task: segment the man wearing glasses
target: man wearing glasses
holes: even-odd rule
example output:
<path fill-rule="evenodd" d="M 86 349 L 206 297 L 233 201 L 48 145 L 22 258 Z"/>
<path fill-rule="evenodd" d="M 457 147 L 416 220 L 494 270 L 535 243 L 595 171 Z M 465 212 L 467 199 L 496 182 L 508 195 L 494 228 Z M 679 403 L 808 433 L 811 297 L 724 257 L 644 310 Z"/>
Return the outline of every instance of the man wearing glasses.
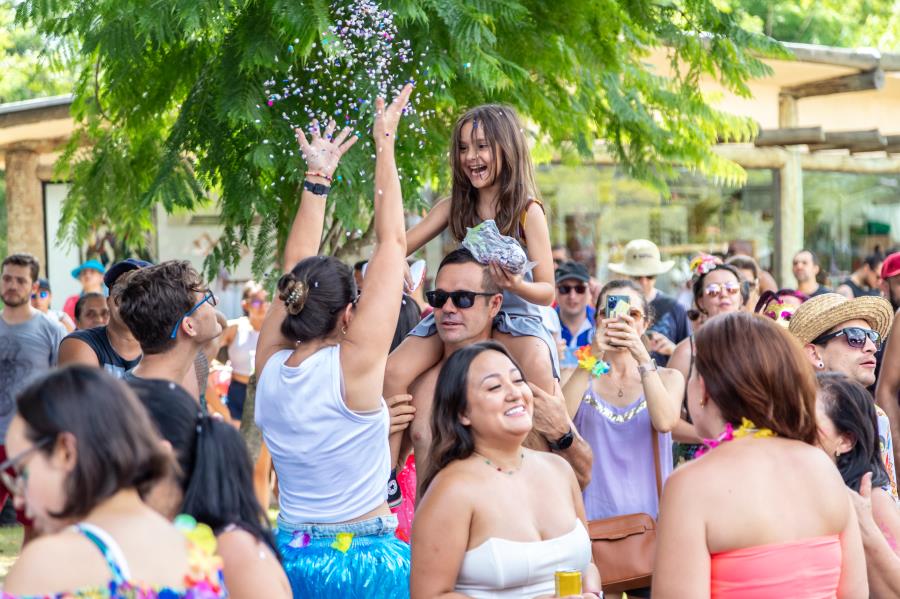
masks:
<path fill-rule="evenodd" d="M 202 282 L 199 275 L 189 262 L 174 260 L 136 270 L 128 279 L 118 298 L 118 308 L 122 319 L 140 345 L 143 353 L 140 363 L 124 377 L 130 385 L 165 385 L 190 383 L 195 377 L 195 360 L 222 332 L 223 320 L 215 309 L 217 298 Z M 198 400 L 200 391 L 188 389 Z"/>
<path fill-rule="evenodd" d="M 828 371 L 839 372 L 865 387 L 869 387 L 875 382 L 876 354 L 890 329 L 894 315 L 889 302 L 883 298 L 867 296 L 851 299 L 835 293 L 826 293 L 809 299 L 797 308 L 789 324 L 789 330 L 805 347 L 806 353 L 816 371 L 821 372 Z M 878 430 L 884 462 L 891 481 L 891 493 L 897 499 L 892 433 L 899 423 L 897 414 L 887 414 L 876 405 L 878 417 Z"/>
<path fill-rule="evenodd" d="M 434 311 L 437 333 L 444 346 L 444 359 L 420 377 L 409 387 L 416 416 L 404 433 L 409 435 L 414 450 L 417 471 L 424 472 L 428 469 L 428 453 L 431 442 L 430 421 L 436 381 L 444 362 L 456 350 L 491 338 L 494 317 L 498 314 L 503 300 L 502 293 L 485 266 L 477 262 L 468 250 L 458 249 L 447 255 L 440 265 L 435 280 L 435 289 L 426 293 L 426 299 Z M 558 385 L 556 396 L 550 396 L 531 384 L 534 396 L 534 428 L 525 445 L 537 449 L 552 449 L 570 462 L 582 487 L 586 485 L 590 476 L 592 457 L 591 449 L 576 431 L 567 413 L 564 399 Z M 389 404 L 404 396 L 388 399 Z"/>
<path fill-rule="evenodd" d="M 557 310 L 561 325 L 561 334 L 566 347 L 564 352 L 560 352 L 560 364 L 563 369 L 573 369 L 577 367 L 575 352 L 579 347 L 591 344 L 595 330 L 595 319 L 594 308 L 589 305 L 590 293 L 589 286 L 590 276 L 586 267 L 581 264 L 572 261 L 561 263 L 555 271 Z"/>

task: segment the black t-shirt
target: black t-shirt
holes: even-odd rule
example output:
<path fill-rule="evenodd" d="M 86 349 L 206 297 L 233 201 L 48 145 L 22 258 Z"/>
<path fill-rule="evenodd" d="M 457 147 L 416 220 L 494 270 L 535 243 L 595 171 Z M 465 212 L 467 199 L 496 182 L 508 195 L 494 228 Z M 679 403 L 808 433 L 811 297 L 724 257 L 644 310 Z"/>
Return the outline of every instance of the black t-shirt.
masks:
<path fill-rule="evenodd" d="M 814 297 L 828 293 L 832 293 L 834 292 L 830 289 L 821 285 L 820 284 L 817 288 L 809 297 Z"/>
<path fill-rule="evenodd" d="M 691 335 L 691 330 L 687 312 L 673 297 L 658 291 L 656 296 L 650 304 L 653 312 L 654 321 L 649 330 L 661 334 L 677 344 Z M 659 366 L 666 366 L 669 357 L 653 352 L 651 356 Z"/>
<path fill-rule="evenodd" d="M 117 378 L 121 379 L 140 362 L 141 357 L 131 360 L 126 360 L 117 353 L 110 343 L 107 332 L 107 326 L 95 327 L 97 328 L 77 330 L 67 335 L 66 339 L 71 338 L 76 339 L 88 345 L 94 352 L 101 367 Z"/>

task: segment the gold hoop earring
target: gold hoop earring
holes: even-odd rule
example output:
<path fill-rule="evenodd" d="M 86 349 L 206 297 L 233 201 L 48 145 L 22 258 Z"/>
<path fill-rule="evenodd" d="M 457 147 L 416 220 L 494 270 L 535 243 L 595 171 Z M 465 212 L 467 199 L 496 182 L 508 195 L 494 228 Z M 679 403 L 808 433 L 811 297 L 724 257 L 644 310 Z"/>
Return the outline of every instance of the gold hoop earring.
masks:
<path fill-rule="evenodd" d="M 346 335 L 347 333 L 347 328 L 346 326 L 342 326 L 341 331 L 343 335 Z"/>

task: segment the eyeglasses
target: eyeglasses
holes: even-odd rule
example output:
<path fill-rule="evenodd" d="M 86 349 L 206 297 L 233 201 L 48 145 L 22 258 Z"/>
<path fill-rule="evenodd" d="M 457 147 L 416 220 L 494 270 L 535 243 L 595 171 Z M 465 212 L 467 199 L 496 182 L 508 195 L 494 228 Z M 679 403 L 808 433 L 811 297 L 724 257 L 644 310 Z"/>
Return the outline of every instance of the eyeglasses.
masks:
<path fill-rule="evenodd" d="M 452 299 L 454 306 L 461 309 L 466 309 L 472 307 L 477 296 L 482 296 L 489 297 L 497 294 L 491 293 L 460 290 L 449 292 L 439 289 L 426 292 L 425 294 L 428 304 L 434 308 L 439 309 L 443 307 L 448 299 Z"/>
<path fill-rule="evenodd" d="M 722 285 L 716 283 L 712 283 L 706 286 L 704 290 L 705 295 L 716 298 L 722 295 L 736 295 L 740 290 L 740 284 L 733 282 L 729 282 Z"/>
<path fill-rule="evenodd" d="M 174 327 L 170 336 L 171 339 L 176 339 L 178 329 L 183 320 L 191 315 L 203 305 L 203 304 L 208 302 L 211 306 L 215 307 L 218 300 L 211 290 L 207 290 L 205 296 L 180 318 Z"/>
<path fill-rule="evenodd" d="M 20 495 L 23 489 L 24 483 L 27 479 L 27 472 L 19 468 L 24 465 L 24 461 L 38 450 L 43 448 L 52 442 L 55 439 L 51 437 L 46 437 L 35 444 L 31 447 L 8 459 L 0 464 L 0 480 L 9 492 L 14 496 Z M 13 470 L 15 474 L 10 474 L 8 470 Z"/>
<path fill-rule="evenodd" d="M 250 302 L 250 306 L 254 308 L 258 308 L 263 306 L 266 302 L 263 300 L 255 299 Z"/>
<path fill-rule="evenodd" d="M 45 298 L 49 297 L 49 292 L 45 290 L 42 290 L 38 292 L 40 293 L 32 293 L 31 295 L 31 299 L 36 299 L 39 297 L 42 299 L 47 299 Z"/>
<path fill-rule="evenodd" d="M 558 285 L 557 289 L 560 295 L 567 295 L 574 291 L 578 294 L 581 295 L 585 293 L 587 288 L 584 284 L 578 284 L 576 285 Z"/>
<path fill-rule="evenodd" d="M 877 351 L 881 346 L 881 335 L 876 331 L 859 327 L 848 327 L 828 334 L 822 335 L 811 342 L 815 345 L 823 345 L 832 339 L 840 336 L 844 336 L 848 346 L 857 349 L 864 349 L 867 339 L 872 341 Z"/>

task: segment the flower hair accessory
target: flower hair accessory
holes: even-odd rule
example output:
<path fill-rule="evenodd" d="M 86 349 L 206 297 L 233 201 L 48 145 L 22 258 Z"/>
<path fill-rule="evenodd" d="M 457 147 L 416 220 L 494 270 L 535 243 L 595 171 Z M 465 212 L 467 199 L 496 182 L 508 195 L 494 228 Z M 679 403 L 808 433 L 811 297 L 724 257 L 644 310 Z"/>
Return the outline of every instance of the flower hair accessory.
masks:
<path fill-rule="evenodd" d="M 593 356 L 591 346 L 585 345 L 578 348 L 575 352 L 575 357 L 577 358 L 579 367 L 589 371 L 593 376 L 597 377 L 606 374 L 610 371 L 610 365 L 603 360 L 599 360 Z"/>
<path fill-rule="evenodd" d="M 718 257 L 703 253 L 701 253 L 692 260 L 689 267 L 695 277 L 700 277 L 712 271 L 718 266 L 722 264 L 722 262 Z"/>
<path fill-rule="evenodd" d="M 304 281 L 296 280 L 292 280 L 288 285 L 281 295 L 287 310 L 290 314 L 295 316 L 303 310 L 310 289 Z"/>

